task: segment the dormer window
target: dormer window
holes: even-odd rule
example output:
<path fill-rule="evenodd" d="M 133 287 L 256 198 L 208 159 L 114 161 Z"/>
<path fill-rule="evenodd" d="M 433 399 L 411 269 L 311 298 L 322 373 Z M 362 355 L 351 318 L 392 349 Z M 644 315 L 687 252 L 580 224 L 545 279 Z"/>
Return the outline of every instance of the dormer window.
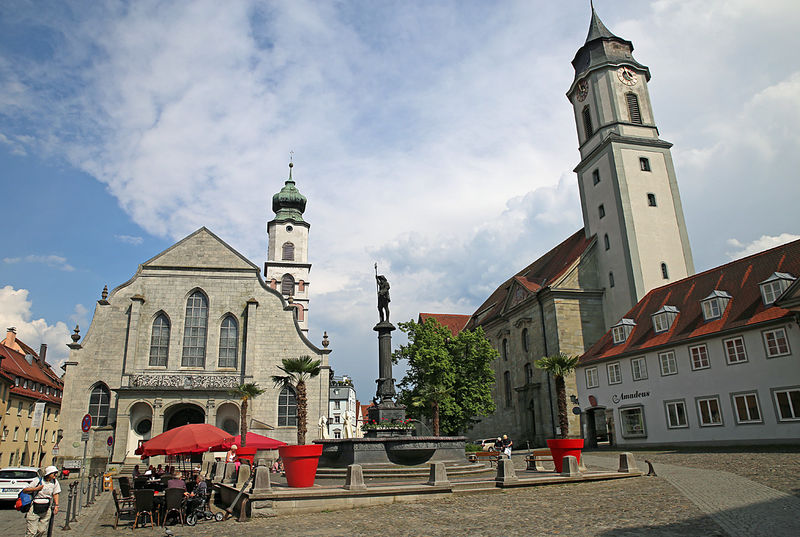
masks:
<path fill-rule="evenodd" d="M 770 277 L 760 283 L 762 298 L 765 305 L 771 305 L 789 286 L 796 278 L 787 273 L 774 272 Z"/>
<path fill-rule="evenodd" d="M 713 320 L 721 317 L 732 297 L 726 291 L 714 290 L 713 292 L 701 301 L 701 305 L 705 322 L 706 321 Z"/>
<path fill-rule="evenodd" d="M 655 333 L 660 333 L 668 331 L 672 325 L 679 312 L 677 308 L 673 306 L 666 305 L 652 315 L 653 326 Z"/>
<path fill-rule="evenodd" d="M 632 319 L 622 318 L 619 322 L 612 327 L 612 333 L 614 344 L 619 344 L 625 342 L 637 324 Z"/>

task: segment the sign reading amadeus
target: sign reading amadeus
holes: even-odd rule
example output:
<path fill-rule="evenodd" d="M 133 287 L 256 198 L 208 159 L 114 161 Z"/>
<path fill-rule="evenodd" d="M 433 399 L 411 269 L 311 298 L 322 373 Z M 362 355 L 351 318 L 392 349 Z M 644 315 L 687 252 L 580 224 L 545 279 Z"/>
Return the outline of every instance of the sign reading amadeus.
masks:
<path fill-rule="evenodd" d="M 626 400 L 642 398 L 651 396 L 649 391 L 640 391 L 638 390 L 632 393 L 628 393 L 616 394 L 612 395 L 612 403 L 617 404 Z"/>

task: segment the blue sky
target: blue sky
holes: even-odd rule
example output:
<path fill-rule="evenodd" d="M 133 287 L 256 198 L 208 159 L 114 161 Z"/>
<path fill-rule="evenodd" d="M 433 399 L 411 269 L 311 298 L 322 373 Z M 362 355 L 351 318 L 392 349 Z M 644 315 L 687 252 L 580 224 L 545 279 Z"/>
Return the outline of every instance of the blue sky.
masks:
<path fill-rule="evenodd" d="M 574 169 L 579 159 L 572 109 L 564 95 L 574 75 L 570 62 L 585 38 L 589 21 L 588 2 L 501 1 L 495 2 L 255 2 L 34 2 L 7 0 L 0 4 L 0 182 L 5 203 L 4 247 L 0 262 L 0 325 L 17 327 L 21 338 L 34 347 L 45 341 L 52 362 L 65 359 L 69 331 L 79 322 L 84 333 L 104 284 L 112 288 L 129 279 L 139 264 L 204 224 L 258 265 L 264 262 L 271 197 L 285 181 L 289 151 L 293 149 L 297 186 L 309 199 L 306 218 L 311 224 L 311 340 L 319 343 L 324 329 L 330 335 L 335 372 L 354 376 L 361 400 L 371 399 L 377 374 L 373 264 L 376 260 L 392 282 L 392 320 L 414 319 L 419 312 L 470 313 L 501 282 L 582 226 Z M 650 90 L 660 135 L 671 143 L 697 271 L 799 236 L 796 200 L 800 198 L 800 61 L 797 57 L 800 4 L 792 0 L 748 1 L 598 0 L 595 7 L 611 31 L 634 42 L 636 59 L 651 68 Z"/>

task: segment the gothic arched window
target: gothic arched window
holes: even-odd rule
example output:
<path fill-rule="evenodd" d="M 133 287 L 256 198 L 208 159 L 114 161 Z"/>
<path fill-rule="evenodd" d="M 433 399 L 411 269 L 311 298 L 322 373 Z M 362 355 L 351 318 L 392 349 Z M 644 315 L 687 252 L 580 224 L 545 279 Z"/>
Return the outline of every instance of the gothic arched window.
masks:
<path fill-rule="evenodd" d="M 287 261 L 294 261 L 294 244 L 290 242 L 285 242 L 282 247 L 282 260 Z"/>
<path fill-rule="evenodd" d="M 287 386 L 280 391 L 278 405 L 278 426 L 297 426 L 297 409 L 295 393 L 293 389 Z"/>
<path fill-rule="evenodd" d="M 166 315 L 162 312 L 157 316 L 152 325 L 149 364 L 151 366 L 166 366 L 168 361 L 168 351 L 170 335 L 170 323 Z"/>
<path fill-rule="evenodd" d="M 222 321 L 220 329 L 219 352 L 219 357 L 218 366 L 226 368 L 235 368 L 237 364 L 238 338 L 238 324 L 233 315 L 227 315 Z"/>
<path fill-rule="evenodd" d="M 585 134 L 586 139 L 590 138 L 594 132 L 592 123 L 590 110 L 588 105 L 583 108 L 582 113 L 583 122 Z"/>
<path fill-rule="evenodd" d="M 193 293 L 187 300 L 183 343 L 182 366 L 187 367 L 205 367 L 205 360 L 207 327 L 208 313 L 208 301 L 206 297 L 202 292 L 198 290 Z"/>
<path fill-rule="evenodd" d="M 92 390 L 89 402 L 88 413 L 92 419 L 92 425 L 100 427 L 108 425 L 108 420 L 110 401 L 110 391 L 103 383 L 98 383 Z"/>
<path fill-rule="evenodd" d="M 642 120 L 639 105 L 638 98 L 636 94 L 632 93 L 626 93 L 626 99 L 631 123 L 642 125 Z"/>
<path fill-rule="evenodd" d="M 283 275 L 281 282 L 281 293 L 285 296 L 293 296 L 294 294 L 295 281 L 292 275 L 287 273 Z"/>

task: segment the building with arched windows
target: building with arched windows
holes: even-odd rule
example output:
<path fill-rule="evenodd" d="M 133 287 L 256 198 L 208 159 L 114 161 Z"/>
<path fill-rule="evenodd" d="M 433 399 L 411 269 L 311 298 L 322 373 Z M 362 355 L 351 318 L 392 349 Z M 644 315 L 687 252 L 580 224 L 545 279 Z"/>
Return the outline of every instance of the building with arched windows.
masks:
<path fill-rule="evenodd" d="M 259 268 L 207 229 L 202 228 L 139 266 L 134 276 L 98 300 L 92 322 L 81 342 L 76 334 L 65 369 L 62 420 L 65 441 L 61 443 L 63 458 L 82 458 L 83 446 L 73 447 L 81 438 L 81 418 L 87 413 L 92 416 L 88 455 L 97 465 L 106 463 L 108 438 L 113 437 L 112 462 L 132 462 L 139 443 L 166 430 L 189 423 L 210 423 L 236 435 L 239 429 L 240 403 L 228 390 L 244 383 L 257 383 L 266 392 L 249 403 L 250 429 L 287 442 L 296 443 L 296 401 L 292 388 L 275 388 L 271 380 L 282 360 L 308 355 L 322 363 L 322 374 L 307 383 L 310 422 L 328 413 L 329 349 L 318 348 L 308 340 L 292 295 L 263 280 Z M 304 239 L 294 241 L 293 249 L 281 248 L 305 262 L 308 226 L 295 223 Z M 288 275 L 302 282 L 302 272 Z"/>

